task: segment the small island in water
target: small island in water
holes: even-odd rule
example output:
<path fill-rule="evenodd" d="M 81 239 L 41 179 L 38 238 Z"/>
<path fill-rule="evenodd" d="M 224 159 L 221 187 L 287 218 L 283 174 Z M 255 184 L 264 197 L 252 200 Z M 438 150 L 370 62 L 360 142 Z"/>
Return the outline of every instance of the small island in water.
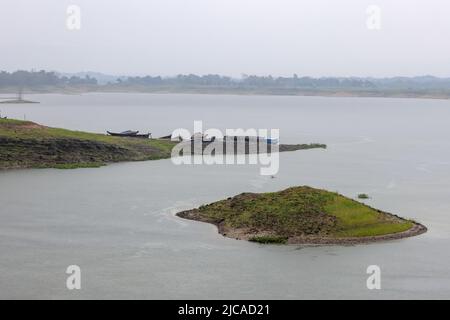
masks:
<path fill-rule="evenodd" d="M 177 213 L 177 216 L 187 219 L 211 223 L 217 226 L 220 234 L 231 238 L 242 239 L 265 244 L 271 243 L 280 244 L 354 244 L 397 239 L 418 235 L 427 231 L 426 227 L 414 221 L 405 219 L 370 207 L 366 205 L 336 193 L 304 186 L 292 187 L 282 191 L 267 193 L 245 193 L 193 209 Z"/>

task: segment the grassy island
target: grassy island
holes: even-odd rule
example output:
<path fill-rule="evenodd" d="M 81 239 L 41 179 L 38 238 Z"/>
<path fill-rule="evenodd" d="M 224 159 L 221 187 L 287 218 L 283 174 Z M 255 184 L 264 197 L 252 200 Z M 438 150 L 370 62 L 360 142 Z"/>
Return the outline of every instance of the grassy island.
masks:
<path fill-rule="evenodd" d="M 141 139 L 125 137 L 116 137 L 100 134 L 46 127 L 33 122 L 0 118 L 0 169 L 25 168 L 54 168 L 69 169 L 83 167 L 96 167 L 114 162 L 152 160 L 170 158 L 172 149 L 177 143 L 168 139 Z M 279 144 L 279 152 L 319 148 L 325 149 L 327 145 L 314 143 L 312 144 L 294 144 L 290 145 Z M 205 143 L 203 149 L 209 144 Z"/>
<path fill-rule="evenodd" d="M 309 187 L 304 186 L 289 188 L 280 192 L 264 193 L 244 193 L 227 199 L 202 206 L 196 209 L 181 212 L 176 215 L 180 217 L 215 224 L 218 228 L 220 233 L 231 238 L 243 239 L 260 243 L 273 243 L 282 244 L 286 243 L 311 244 L 350 244 L 404 238 L 425 232 L 426 228 L 420 224 L 373 208 L 339 194 Z"/>

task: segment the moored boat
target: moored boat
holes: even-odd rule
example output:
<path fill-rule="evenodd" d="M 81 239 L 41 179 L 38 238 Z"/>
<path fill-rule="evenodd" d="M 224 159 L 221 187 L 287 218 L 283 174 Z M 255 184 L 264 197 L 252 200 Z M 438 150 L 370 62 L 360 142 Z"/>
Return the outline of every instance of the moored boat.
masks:
<path fill-rule="evenodd" d="M 143 138 L 149 138 L 151 134 L 150 133 L 144 134 L 139 134 L 138 135 L 139 131 L 134 131 L 129 130 L 125 131 L 118 133 L 107 131 L 108 134 L 112 136 L 124 137 Z"/>

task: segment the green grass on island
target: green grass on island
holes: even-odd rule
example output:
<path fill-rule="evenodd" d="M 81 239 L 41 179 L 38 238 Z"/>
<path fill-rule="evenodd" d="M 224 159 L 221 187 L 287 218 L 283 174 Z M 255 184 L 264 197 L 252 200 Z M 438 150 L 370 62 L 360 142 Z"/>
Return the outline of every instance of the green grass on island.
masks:
<path fill-rule="evenodd" d="M 178 143 L 167 139 L 144 139 L 124 137 L 116 137 L 107 135 L 47 127 L 28 121 L 9 119 L 0 119 L 0 169 L 25 168 L 48 168 L 71 169 L 83 167 L 97 167 L 114 162 L 152 160 L 170 158 L 172 149 Z M 279 152 L 318 148 L 325 149 L 327 145 L 315 143 L 310 144 L 279 144 Z"/>
<path fill-rule="evenodd" d="M 219 232 L 229 237 L 243 239 L 261 243 L 339 242 L 339 239 L 370 237 L 396 234 L 409 230 L 415 226 L 414 222 L 372 208 L 354 200 L 345 197 L 340 194 L 304 186 L 302 187 L 294 187 L 278 192 L 255 194 L 257 193 L 245 193 L 191 210 L 178 213 L 179 217 L 216 224 L 219 228 Z"/>
<path fill-rule="evenodd" d="M 128 138 L 111 136 L 42 126 L 32 122 L 10 119 L 0 119 L 0 169 L 19 168 L 50 168 L 70 169 L 82 167 L 96 167 L 112 162 L 150 160 L 169 158 L 175 142 L 169 140 Z"/>

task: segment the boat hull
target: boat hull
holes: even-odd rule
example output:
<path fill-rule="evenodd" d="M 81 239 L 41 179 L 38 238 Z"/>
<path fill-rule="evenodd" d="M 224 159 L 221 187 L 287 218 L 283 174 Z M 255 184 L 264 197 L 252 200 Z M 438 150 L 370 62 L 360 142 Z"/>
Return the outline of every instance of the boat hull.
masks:
<path fill-rule="evenodd" d="M 146 139 L 144 138 L 149 138 L 150 134 L 133 134 L 125 133 L 127 134 L 121 133 L 116 133 L 107 131 L 108 134 L 112 136 L 121 137 L 139 138 L 141 138 Z"/>

